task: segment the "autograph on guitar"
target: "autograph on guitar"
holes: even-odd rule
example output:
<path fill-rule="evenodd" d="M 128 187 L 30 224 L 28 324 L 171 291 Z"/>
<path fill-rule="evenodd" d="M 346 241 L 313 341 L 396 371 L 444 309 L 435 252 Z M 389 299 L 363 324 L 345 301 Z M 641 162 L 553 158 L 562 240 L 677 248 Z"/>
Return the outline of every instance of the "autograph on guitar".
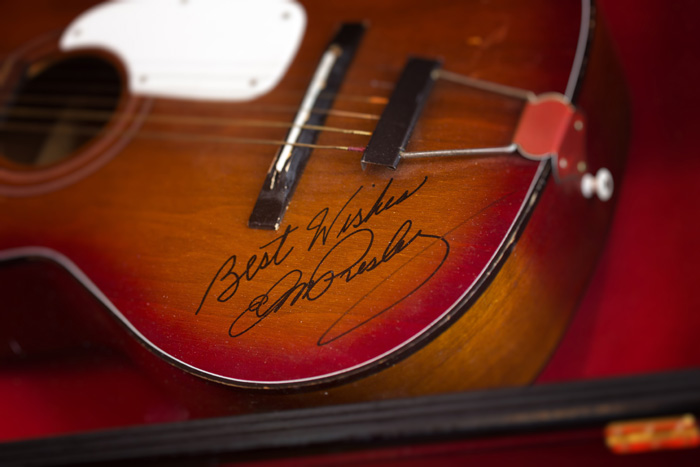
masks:
<path fill-rule="evenodd" d="M 602 248 L 626 151 L 627 98 L 605 31 L 589 1 L 502 0 L 490 2 L 355 1 L 351 2 L 287 1 L 158 0 L 147 2 L 76 2 L 22 33 L 4 36 L 0 43 L 0 264 L 5 275 L 22 263 L 59 267 L 79 285 L 97 313 L 110 314 L 137 341 L 168 363 L 208 380 L 259 391 L 344 391 L 384 397 L 527 383 L 537 375 L 564 332 Z M 17 335 L 5 335 L 7 357 L 27 347 Z M 26 15 L 15 3 L 2 9 Z"/>

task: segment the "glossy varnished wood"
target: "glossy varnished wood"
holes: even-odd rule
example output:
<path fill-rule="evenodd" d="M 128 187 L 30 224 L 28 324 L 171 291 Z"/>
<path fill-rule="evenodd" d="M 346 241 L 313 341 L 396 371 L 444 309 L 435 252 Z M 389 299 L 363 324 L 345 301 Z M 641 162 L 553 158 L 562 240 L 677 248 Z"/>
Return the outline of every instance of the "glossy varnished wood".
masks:
<path fill-rule="evenodd" d="M 186 134 L 283 140 L 286 129 L 164 123 L 148 116 L 165 115 L 291 121 L 320 54 L 340 22 L 363 20 L 370 25 L 334 108 L 378 117 L 407 56 L 440 57 L 446 70 L 535 91 L 564 91 L 569 76 L 579 25 L 579 2 L 507 1 L 484 5 L 479 2 L 434 4 L 404 2 L 355 2 L 342 6 L 328 2 L 303 2 L 309 16 L 306 37 L 288 74 L 274 91 L 251 103 L 213 104 L 125 97 L 120 107 L 145 116 L 138 132 L 118 142 L 120 149 L 90 175 L 65 187 L 29 196 L 0 196 L 0 250 L 31 245 L 50 247 L 72 259 L 145 338 L 172 356 L 205 371 L 229 375 L 245 387 L 247 381 L 281 382 L 351 371 L 319 380 L 323 387 L 283 393 L 212 387 L 153 363 L 162 371 L 208 395 L 211 410 L 244 411 L 392 397 L 526 383 L 534 377 L 557 344 L 594 264 L 613 206 L 582 198 L 574 185 L 557 183 L 543 175 L 531 215 L 518 217 L 522 206 L 530 213 L 526 195 L 538 178 L 538 164 L 513 155 L 476 159 L 403 160 L 395 172 L 377 168 L 360 171 L 359 153 L 315 149 L 278 232 L 251 230 L 245 225 L 277 147 L 188 138 Z M 321 299 L 285 307 L 235 339 L 228 331 L 241 310 L 293 268 L 309 274 L 340 237 L 337 224 L 325 247 L 318 238 L 312 248 L 314 217 L 328 208 L 327 223 L 357 191 L 346 212 L 368 211 L 391 179 L 387 194 L 397 197 L 416 188 L 425 182 L 410 198 L 366 222 L 376 240 L 371 256 L 380 256 L 402 222 L 411 220 L 411 232 L 430 234 L 375 270 L 347 283 L 337 280 Z M 438 80 L 407 148 L 412 151 L 502 145 L 510 140 L 522 103 Z M 624 97 L 601 34 L 595 40 L 580 103 L 589 118 L 589 168 L 609 167 L 619 181 L 625 144 Z M 275 248 L 259 249 L 282 235 L 288 226 L 292 229 L 278 258 L 294 247 L 288 258 L 258 272 L 254 281 L 242 281 L 233 300 L 217 301 L 231 281 L 212 281 L 230 256 L 236 255 L 239 275 L 252 255 L 273 254 Z M 36 30 L 7 35 L 0 47 L 5 56 L 40 33 L 63 26 L 84 7 L 78 3 L 41 20 Z M 327 126 L 372 131 L 377 119 L 329 115 Z M 317 141 L 322 145 L 364 146 L 370 137 L 326 132 Z M 334 259 L 335 270 L 353 262 L 365 245 L 364 234 Z M 152 357 L 129 343 L 130 334 L 119 330 L 113 344 L 146 361 Z M 330 334 L 326 333 L 341 315 L 360 300 L 369 307 L 356 307 Z M 376 312 L 396 303 L 397 297 L 406 299 L 385 313 Z M 321 348 L 317 344 L 325 338 L 339 337 Z M 476 288 L 468 287 L 485 270 Z M 95 302 L 95 313 L 107 312 Z M 355 96 L 374 96 L 372 102 Z"/>

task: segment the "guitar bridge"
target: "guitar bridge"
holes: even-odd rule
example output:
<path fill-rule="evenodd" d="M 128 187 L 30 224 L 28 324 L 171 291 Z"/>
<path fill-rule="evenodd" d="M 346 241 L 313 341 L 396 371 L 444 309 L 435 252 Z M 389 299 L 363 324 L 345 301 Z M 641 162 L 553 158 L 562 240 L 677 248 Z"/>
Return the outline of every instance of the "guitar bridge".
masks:
<path fill-rule="evenodd" d="M 378 122 L 371 138 L 363 154 L 362 163 L 363 170 L 367 164 L 374 164 L 396 169 L 401 157 L 401 153 L 405 148 L 423 107 L 437 78 L 437 72 L 441 66 L 441 61 L 419 58 L 410 58 L 405 66 L 393 92 Z"/>

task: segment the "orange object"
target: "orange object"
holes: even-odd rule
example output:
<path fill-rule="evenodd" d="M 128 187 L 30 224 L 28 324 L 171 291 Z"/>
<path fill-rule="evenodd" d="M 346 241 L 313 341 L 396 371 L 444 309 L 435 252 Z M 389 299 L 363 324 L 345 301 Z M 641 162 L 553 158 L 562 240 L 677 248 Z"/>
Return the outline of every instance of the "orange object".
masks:
<path fill-rule="evenodd" d="M 669 449 L 685 449 L 700 446 L 700 434 L 695 418 L 691 413 L 681 416 L 624 421 L 611 423 L 605 428 L 606 445 L 616 454 L 630 454 Z"/>

